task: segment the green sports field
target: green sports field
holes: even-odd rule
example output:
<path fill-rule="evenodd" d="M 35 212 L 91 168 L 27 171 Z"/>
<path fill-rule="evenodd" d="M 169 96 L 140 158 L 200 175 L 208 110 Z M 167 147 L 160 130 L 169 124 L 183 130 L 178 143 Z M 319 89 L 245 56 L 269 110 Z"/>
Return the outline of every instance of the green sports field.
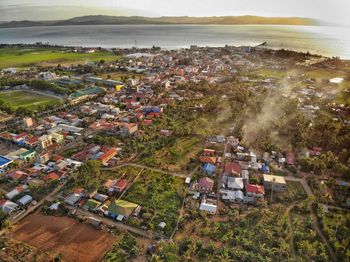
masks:
<path fill-rule="evenodd" d="M 26 108 L 30 110 L 36 110 L 39 106 L 54 105 L 60 102 L 60 100 L 56 98 L 28 91 L 7 91 L 5 92 L 0 92 L 0 100 L 8 104 L 15 109 L 19 108 L 17 107 L 22 107 Z"/>
<path fill-rule="evenodd" d="M 0 68 L 17 67 L 24 67 L 33 66 L 41 64 L 47 64 L 51 65 L 60 64 L 83 63 L 93 61 L 98 61 L 102 60 L 109 61 L 118 59 L 118 57 L 110 52 L 106 51 L 98 51 L 94 53 L 87 54 L 64 52 L 59 48 L 51 47 L 43 48 L 35 48 L 0 48 Z"/>

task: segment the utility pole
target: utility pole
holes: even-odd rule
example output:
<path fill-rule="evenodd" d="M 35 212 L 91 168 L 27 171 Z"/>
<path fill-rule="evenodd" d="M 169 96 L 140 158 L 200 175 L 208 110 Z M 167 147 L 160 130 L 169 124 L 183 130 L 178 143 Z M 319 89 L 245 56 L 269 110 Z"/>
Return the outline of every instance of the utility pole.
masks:
<path fill-rule="evenodd" d="M 135 47 L 137 50 L 137 40 L 135 40 Z"/>
<path fill-rule="evenodd" d="M 272 183 L 273 181 L 271 189 L 271 200 L 270 200 L 272 204 L 273 197 L 274 183 L 275 185 L 274 181 L 275 183 L 275 178 L 273 178 Z"/>

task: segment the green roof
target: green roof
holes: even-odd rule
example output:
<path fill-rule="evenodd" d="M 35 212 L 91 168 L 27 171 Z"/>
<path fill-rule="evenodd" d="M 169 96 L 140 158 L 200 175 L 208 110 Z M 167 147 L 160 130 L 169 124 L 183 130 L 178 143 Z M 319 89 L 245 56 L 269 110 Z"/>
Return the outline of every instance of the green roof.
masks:
<path fill-rule="evenodd" d="M 37 152 L 32 149 L 28 150 L 27 151 L 20 154 L 21 157 L 26 157 L 31 155 L 32 154 L 37 154 L 35 153 Z"/>
<path fill-rule="evenodd" d="M 94 209 L 101 204 L 100 202 L 93 199 L 89 199 L 86 203 L 85 206 L 86 206 L 90 209 Z"/>
<path fill-rule="evenodd" d="M 134 203 L 123 200 L 114 200 L 108 208 L 108 212 L 115 215 L 122 215 L 127 217 L 130 216 L 135 209 L 138 205 Z"/>
<path fill-rule="evenodd" d="M 98 94 L 104 93 L 106 90 L 104 88 L 95 86 L 91 86 L 93 87 L 89 87 L 82 89 L 78 90 L 70 95 L 69 98 L 71 99 L 75 99 L 84 96 Z"/>

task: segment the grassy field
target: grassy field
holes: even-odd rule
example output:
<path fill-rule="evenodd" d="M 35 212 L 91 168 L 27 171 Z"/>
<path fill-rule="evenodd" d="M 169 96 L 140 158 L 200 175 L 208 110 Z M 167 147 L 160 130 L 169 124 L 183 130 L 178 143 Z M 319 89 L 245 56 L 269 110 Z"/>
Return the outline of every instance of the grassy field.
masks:
<path fill-rule="evenodd" d="M 118 57 L 107 51 L 91 53 L 92 54 L 68 53 L 63 52 L 58 48 L 50 47 L 48 48 L 0 48 L 0 68 L 15 67 L 25 67 L 37 65 L 42 64 L 48 65 L 63 64 L 70 64 L 83 63 L 91 61 L 99 61 L 102 59 L 106 61 L 116 60 Z"/>
<path fill-rule="evenodd" d="M 59 99 L 48 96 L 30 92 L 28 91 L 8 91 L 4 92 L 0 92 L 0 100 L 8 104 L 14 108 L 15 109 L 19 108 L 17 107 L 22 107 L 26 108 L 30 110 L 35 110 L 40 106 L 53 105 L 58 103 Z"/>
<path fill-rule="evenodd" d="M 141 163 L 152 166 L 161 168 L 162 169 L 177 172 L 185 170 L 189 164 L 192 158 L 196 158 L 197 153 L 203 149 L 201 142 L 203 141 L 197 137 L 192 138 L 183 138 L 177 139 L 175 143 L 171 146 L 157 151 L 150 157 L 142 160 Z"/>

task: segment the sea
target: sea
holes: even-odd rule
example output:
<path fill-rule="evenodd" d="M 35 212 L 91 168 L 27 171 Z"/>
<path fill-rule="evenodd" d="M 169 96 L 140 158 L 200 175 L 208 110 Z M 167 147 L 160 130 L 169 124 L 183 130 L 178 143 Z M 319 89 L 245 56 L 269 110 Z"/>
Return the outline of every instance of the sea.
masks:
<path fill-rule="evenodd" d="M 41 27 L 7 28 L 0 29 L 0 43 L 14 44 L 15 43 L 33 43 L 40 42 L 61 45 L 74 46 L 116 48 L 130 48 L 136 46 L 140 48 L 146 47 L 159 46 L 165 49 L 172 49 L 187 48 L 191 45 L 206 46 L 223 46 L 227 45 L 240 46 L 253 46 L 267 41 L 267 47 L 274 49 L 287 49 L 299 51 L 308 51 L 314 54 L 318 54 L 331 57 L 336 56 L 346 59 L 350 59 L 350 27 L 332 26 L 293 26 L 271 25 L 79 25 L 77 26 L 53 26 Z"/>

